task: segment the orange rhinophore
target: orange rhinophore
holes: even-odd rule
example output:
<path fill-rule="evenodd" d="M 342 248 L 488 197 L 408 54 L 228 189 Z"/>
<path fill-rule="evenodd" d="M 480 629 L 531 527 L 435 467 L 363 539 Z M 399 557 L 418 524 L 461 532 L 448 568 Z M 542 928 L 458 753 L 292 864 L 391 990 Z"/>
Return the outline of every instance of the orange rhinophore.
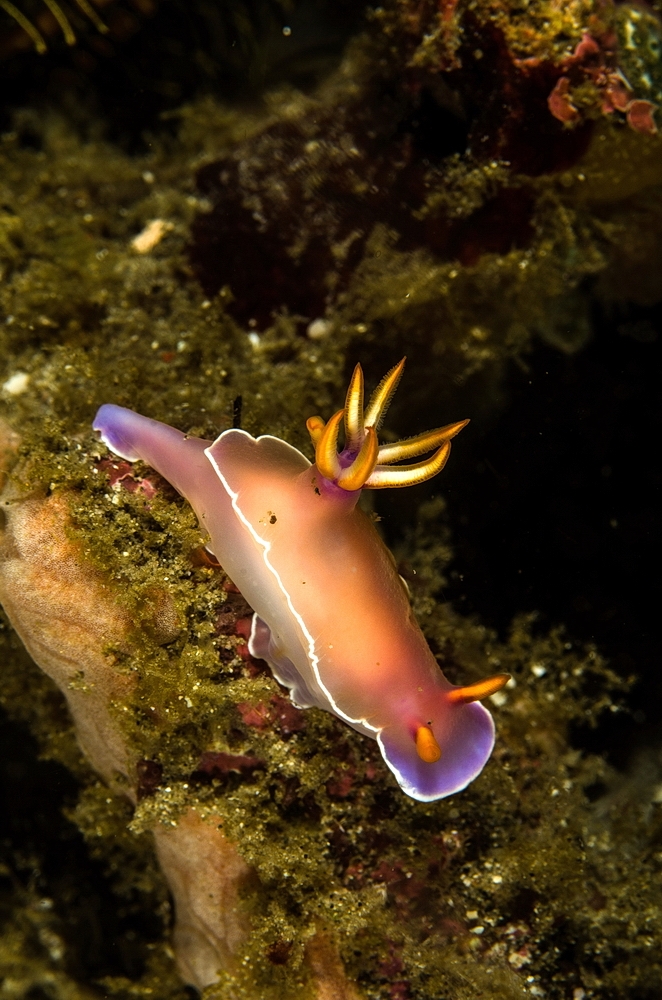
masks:
<path fill-rule="evenodd" d="M 93 423 L 110 449 L 130 462 L 140 458 L 167 479 L 189 500 L 210 539 L 208 546 L 254 610 L 249 646 L 251 653 L 268 661 L 276 679 L 290 690 L 291 700 L 300 708 L 316 705 L 334 713 L 358 731 L 377 740 L 385 760 L 404 791 L 417 800 L 432 801 L 462 789 L 480 773 L 494 745 L 494 720 L 479 700 L 496 692 L 509 678 L 505 674 L 465 686 L 453 686 L 443 675 L 414 617 L 392 557 L 370 520 L 356 504 L 362 488 L 400 487 L 424 481 L 439 473 L 449 458 L 452 440 L 469 421 L 459 421 L 394 444 L 379 445 L 378 431 L 404 368 L 404 359 L 385 375 L 364 409 L 364 380 L 360 364 L 354 370 L 344 406 L 326 422 L 319 416 L 309 418 L 307 425 L 315 450 L 315 464 L 285 442 L 266 434 L 256 439 L 240 429 L 227 430 L 213 443 L 188 437 L 181 432 L 117 406 L 104 405 Z M 344 445 L 339 451 L 338 442 L 344 424 Z"/>
<path fill-rule="evenodd" d="M 434 763 L 440 759 L 441 755 L 441 750 L 430 728 L 421 725 L 416 732 L 416 750 L 421 760 L 427 763 Z"/>
<path fill-rule="evenodd" d="M 449 702 L 457 704 L 466 704 L 481 700 L 494 694 L 507 684 L 510 679 L 510 674 L 499 674 L 488 677 L 471 685 L 456 687 L 449 691 L 447 697 Z"/>

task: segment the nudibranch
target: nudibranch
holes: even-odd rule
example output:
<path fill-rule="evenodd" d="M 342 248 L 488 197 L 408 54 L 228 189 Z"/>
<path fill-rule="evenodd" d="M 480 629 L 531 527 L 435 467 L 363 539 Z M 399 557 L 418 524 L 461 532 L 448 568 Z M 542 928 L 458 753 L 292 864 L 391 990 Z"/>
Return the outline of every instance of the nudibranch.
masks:
<path fill-rule="evenodd" d="M 392 444 L 378 445 L 377 432 L 404 368 L 404 359 L 383 378 L 364 411 L 362 368 L 356 365 L 344 406 L 327 422 L 312 416 L 306 423 L 315 448 L 315 464 L 289 444 L 269 434 L 255 438 L 241 429 L 226 429 L 213 443 L 189 436 L 169 426 L 110 403 L 99 408 L 93 426 L 109 449 L 129 462 L 140 459 L 160 473 L 189 501 L 209 539 L 208 546 L 255 612 L 249 644 L 251 654 L 266 661 L 297 707 L 319 706 L 335 714 L 361 733 L 376 739 L 386 762 L 406 794 L 420 801 L 432 801 L 465 788 L 482 770 L 494 746 L 494 720 L 479 701 L 501 688 L 509 678 L 503 673 L 467 686 L 454 686 L 444 677 L 413 615 L 405 584 L 370 518 L 356 505 L 363 488 L 402 487 L 429 479 L 442 470 L 450 454 L 451 440 L 468 422 L 462 421 Z M 411 464 L 393 465 L 432 452 L 429 458 Z M 344 422 L 344 447 L 338 452 L 339 431 Z"/>

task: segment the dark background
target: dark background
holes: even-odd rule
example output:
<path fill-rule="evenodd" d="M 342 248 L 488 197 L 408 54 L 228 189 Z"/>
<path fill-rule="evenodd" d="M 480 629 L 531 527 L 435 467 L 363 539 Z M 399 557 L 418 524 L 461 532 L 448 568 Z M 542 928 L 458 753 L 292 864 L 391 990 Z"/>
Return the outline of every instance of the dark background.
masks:
<path fill-rule="evenodd" d="M 473 612 L 505 636 L 513 614 L 524 611 L 539 611 L 538 629 L 564 624 L 570 639 L 593 641 L 621 676 L 639 675 L 629 700 L 630 714 L 606 717 L 597 731 L 584 730 L 575 737 L 585 747 L 605 753 L 611 762 L 623 768 L 645 747 L 656 746 L 662 736 L 659 605 L 662 405 L 660 395 L 662 310 L 659 305 L 647 310 L 634 307 L 610 315 L 595 307 L 593 342 L 571 357 L 539 344 L 528 359 L 528 372 L 513 364 L 509 376 L 510 403 L 498 421 L 474 442 L 466 461 L 456 448 L 453 457 L 459 467 L 448 496 L 456 560 L 449 593 L 463 611 Z"/>

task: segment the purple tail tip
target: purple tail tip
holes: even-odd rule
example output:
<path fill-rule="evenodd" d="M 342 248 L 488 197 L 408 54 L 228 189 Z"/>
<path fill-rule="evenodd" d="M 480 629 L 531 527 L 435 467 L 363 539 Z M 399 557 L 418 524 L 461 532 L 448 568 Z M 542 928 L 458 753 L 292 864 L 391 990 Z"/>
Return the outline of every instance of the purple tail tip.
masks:
<path fill-rule="evenodd" d="M 432 801 L 445 797 L 463 789 L 479 775 L 488 760 L 494 745 L 494 724 L 490 714 L 479 702 L 456 707 L 449 715 L 448 722 L 442 735 L 435 731 L 441 750 L 440 760 L 429 764 L 419 757 L 411 733 L 406 729 L 386 728 L 378 735 L 377 739 L 384 758 L 404 792 L 418 801 Z"/>
<path fill-rule="evenodd" d="M 98 410 L 93 423 L 93 429 L 99 433 L 101 439 L 111 451 L 127 461 L 135 461 L 140 457 L 133 444 L 135 437 L 134 429 L 136 422 L 142 419 L 131 410 L 112 404 L 104 404 Z"/>

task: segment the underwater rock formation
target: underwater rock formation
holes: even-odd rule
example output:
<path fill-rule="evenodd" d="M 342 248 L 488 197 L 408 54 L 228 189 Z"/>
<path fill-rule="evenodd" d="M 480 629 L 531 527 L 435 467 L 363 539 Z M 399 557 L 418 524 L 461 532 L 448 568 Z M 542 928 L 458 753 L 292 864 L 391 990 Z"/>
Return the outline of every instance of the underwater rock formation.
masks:
<path fill-rule="evenodd" d="M 116 670 L 112 656 L 103 656 L 104 645 L 125 645 L 128 622 L 125 614 L 110 602 L 101 581 L 81 567 L 79 554 L 66 535 L 68 512 L 66 496 L 22 499 L 3 493 L 2 503 L 7 525 L 3 540 L 1 602 L 30 654 L 65 693 L 81 747 L 97 770 L 110 785 L 118 774 L 126 779 L 131 769 L 125 746 L 110 715 L 110 705 L 127 694 L 132 684 L 131 677 Z"/>
<path fill-rule="evenodd" d="M 30 654 L 65 694 L 78 742 L 94 768 L 117 794 L 126 794 L 135 805 L 138 795 L 136 780 L 138 764 L 128 748 L 116 715 L 134 687 L 135 680 L 106 649 L 111 645 L 130 655 L 130 620 L 98 573 L 86 565 L 79 548 L 67 534 L 71 522 L 67 495 L 25 498 L 5 493 L 0 501 L 7 518 L 0 557 L 0 601 Z M 230 967 L 232 955 L 247 932 L 237 913 L 237 888 L 249 870 L 217 827 L 190 811 L 169 829 L 159 825 L 153 829 L 159 861 L 175 899 L 177 917 L 174 938 L 178 964 L 185 981 L 201 988 L 216 980 L 217 969 Z"/>
<path fill-rule="evenodd" d="M 0 601 L 35 662 L 54 680 L 66 698 L 78 742 L 92 765 L 117 794 L 125 794 L 134 805 L 147 790 L 145 762 L 136 761 L 122 731 L 121 714 L 130 700 L 136 679 L 107 648 L 114 647 L 131 656 L 131 622 L 107 583 L 85 560 L 80 548 L 70 537 L 70 498 L 64 494 L 22 497 L 8 492 L 0 500 L 7 521 L 0 550 Z M 175 819 L 152 826 L 157 858 L 174 898 L 176 919 L 172 940 L 182 980 L 201 989 L 218 981 L 219 972 L 232 972 L 235 957 L 249 933 L 249 924 L 239 908 L 239 889 L 250 878 L 250 868 L 221 831 L 223 820 L 208 809 L 203 814 L 190 807 Z M 309 943 L 308 953 L 318 999 L 354 997 L 332 943 L 320 936 Z"/>
<path fill-rule="evenodd" d="M 231 970 L 234 956 L 247 936 L 248 928 L 238 913 L 238 890 L 250 873 L 234 846 L 222 834 L 218 817 L 208 816 L 203 820 L 194 809 L 183 814 L 171 828 L 158 823 L 153 830 L 157 857 L 174 897 L 176 916 L 173 941 L 178 967 L 184 981 L 201 989 L 217 981 L 219 970 Z"/>
<path fill-rule="evenodd" d="M 124 796 L 136 803 L 131 830 L 153 832 L 159 859 L 176 902 L 175 946 L 180 973 L 214 1000 L 235 995 L 297 997 L 305 987 L 320 998 L 453 995 L 468 974 L 504 999 L 524 996 L 522 982 L 547 984 L 549 955 L 572 946 L 587 958 L 562 981 L 580 990 L 601 978 L 592 968 L 611 941 L 609 927 L 623 904 L 618 860 L 592 814 L 584 790 L 610 777 L 604 763 L 568 749 L 565 733 L 571 719 L 596 719 L 621 686 L 592 649 L 576 651 L 560 632 L 534 640 L 527 622 L 518 622 L 507 645 L 420 593 L 415 603 L 449 672 L 464 676 L 497 668 L 512 673 L 516 683 L 497 698 L 501 738 L 494 762 L 472 788 L 446 805 L 414 803 L 403 796 L 371 744 L 322 712 L 292 710 L 259 664 L 248 659 L 244 640 L 246 607 L 216 568 L 201 559 L 197 531 L 187 532 L 187 513 L 156 479 L 149 490 L 115 462 L 104 466 L 93 450 L 84 455 L 91 496 L 59 489 L 47 497 L 15 494 L 31 480 L 26 468 L 16 467 L 9 494 L 1 576 L 3 601 L 42 666 L 58 676 L 88 750 L 118 792 L 117 804 L 83 797 L 77 821 L 99 842 L 106 812 L 118 810 Z M 167 517 L 181 534 L 167 544 L 184 544 L 196 588 L 176 629 L 168 601 L 154 599 L 154 587 L 174 593 L 161 549 L 155 562 L 142 546 L 146 526 Z M 437 587 L 441 552 L 430 540 L 440 504 L 434 503 L 411 552 L 424 580 Z M 642 900 L 658 890 L 644 857 L 627 875 Z M 618 919 L 621 975 L 628 939 L 636 962 L 637 929 L 625 930 L 626 915 Z M 136 579 L 130 560 L 142 557 L 151 569 Z M 99 508 L 106 509 L 106 532 L 98 538 Z M 604 894 L 585 907 L 597 878 Z M 604 925 L 590 914 L 611 914 Z M 212 631 L 198 616 L 204 607 Z"/>

